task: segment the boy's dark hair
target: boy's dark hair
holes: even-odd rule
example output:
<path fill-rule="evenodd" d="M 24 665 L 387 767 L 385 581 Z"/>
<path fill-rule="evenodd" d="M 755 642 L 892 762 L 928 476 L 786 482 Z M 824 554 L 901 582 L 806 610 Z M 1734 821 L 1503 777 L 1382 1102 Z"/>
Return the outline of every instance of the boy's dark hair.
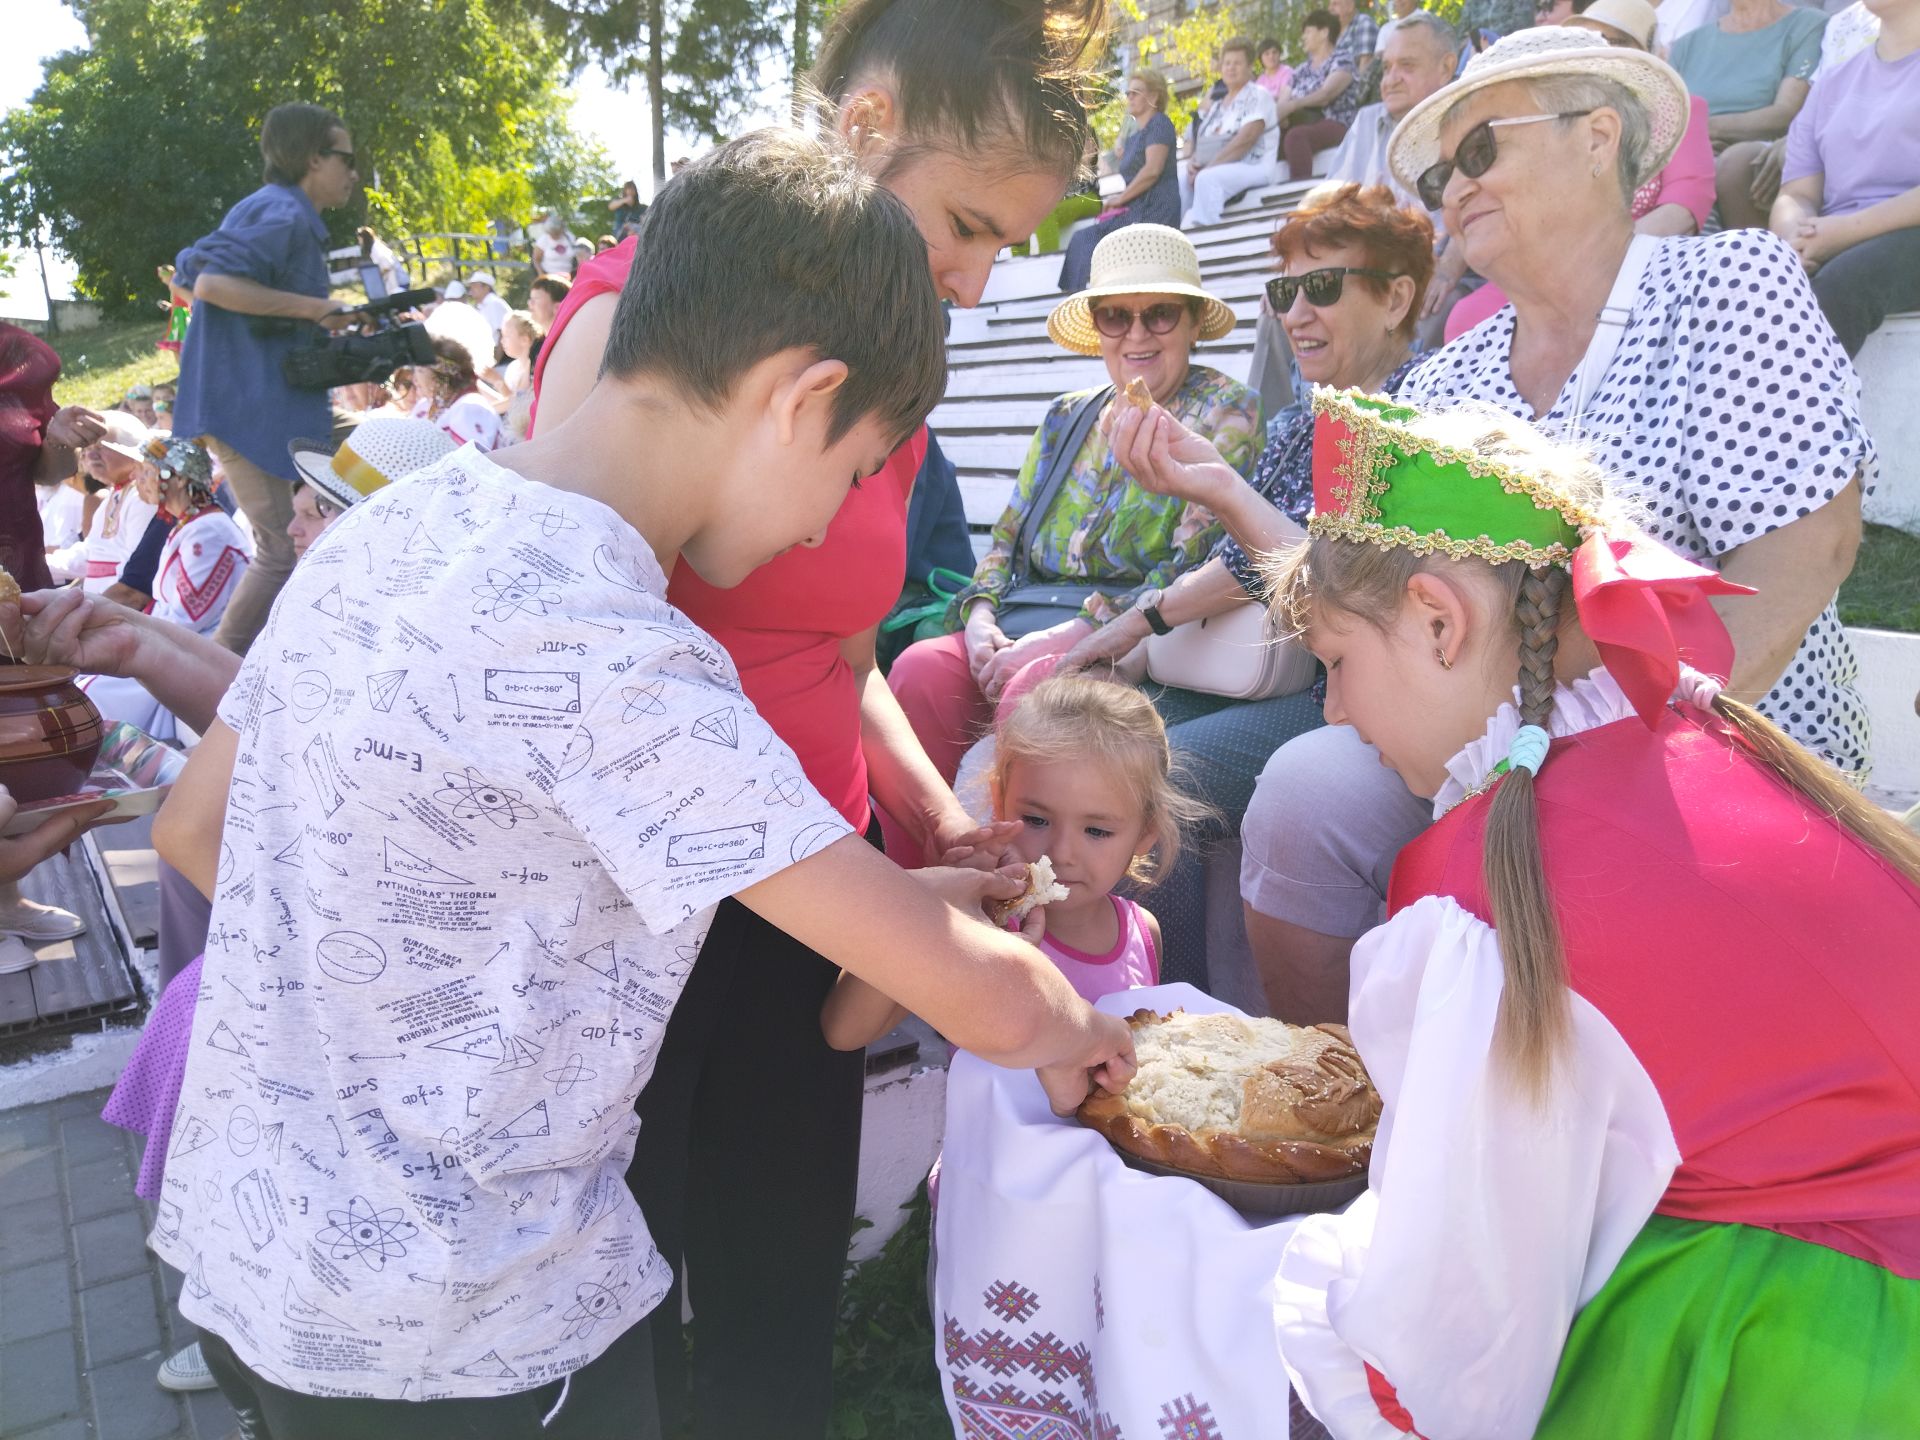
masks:
<path fill-rule="evenodd" d="M 263 160 L 263 184 L 298 185 L 307 175 L 312 159 L 328 148 L 332 132 L 347 128 L 334 113 L 321 106 L 303 103 L 291 103 L 275 107 L 268 113 L 263 124 L 260 143 Z"/>
<path fill-rule="evenodd" d="M 544 275 L 535 278 L 531 283 L 530 290 L 538 290 L 548 295 L 557 307 L 567 299 L 572 284 L 564 277 Z"/>
<path fill-rule="evenodd" d="M 645 217 L 643 236 L 614 314 L 601 374 L 622 379 L 644 373 L 664 378 L 693 401 L 719 408 L 745 370 L 782 350 L 798 347 L 847 364 L 849 376 L 834 395 L 828 441 L 837 443 L 858 421 L 872 414 L 896 443 L 913 432 L 944 394 L 946 373 L 944 326 L 924 243 L 905 205 L 863 174 L 845 147 L 788 130 L 766 129 L 735 140 L 685 169 L 663 189 Z"/>
<path fill-rule="evenodd" d="M 1084 163 L 1090 96 L 1098 84 L 1096 69 L 1108 22 L 1109 0 L 852 0 L 838 8 L 812 71 L 811 84 L 822 109 L 832 113 L 860 82 L 877 79 L 890 85 L 900 109 L 900 146 L 895 164 L 928 145 L 973 152 L 993 147 L 1018 157 L 1018 169 L 1049 169 L 1064 178 L 1074 176 Z"/>
<path fill-rule="evenodd" d="M 1258 55 L 1262 57 L 1270 50 L 1284 54 L 1284 48 L 1279 40 L 1273 37 L 1267 37 L 1260 40 L 1258 44 Z"/>

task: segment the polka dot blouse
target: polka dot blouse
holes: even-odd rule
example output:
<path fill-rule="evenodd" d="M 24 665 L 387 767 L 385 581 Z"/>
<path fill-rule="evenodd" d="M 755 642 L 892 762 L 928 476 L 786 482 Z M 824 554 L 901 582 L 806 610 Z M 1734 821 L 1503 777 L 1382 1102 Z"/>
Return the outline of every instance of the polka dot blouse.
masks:
<path fill-rule="evenodd" d="M 1877 457 L 1858 412 L 1859 379 L 1824 319 L 1794 252 L 1767 231 L 1741 230 L 1664 240 L 1643 274 L 1629 325 L 1587 411 L 1584 437 L 1642 508 L 1642 521 L 1656 538 L 1699 563 L 1716 563 L 1729 552 L 1826 504 L 1858 475 L 1867 494 L 1877 473 Z M 1814 621 L 1792 662 L 1760 708 L 1797 739 L 1846 770 L 1866 771 L 1870 732 L 1864 705 L 1854 686 L 1858 668 L 1832 603 Z M 1471 397 L 1525 418 L 1532 413 L 1511 380 L 1509 358 L 1516 313 L 1509 305 L 1430 357 L 1408 377 L 1401 395 L 1415 404 Z M 1571 381 L 1540 423 L 1550 431 L 1569 424 Z"/>

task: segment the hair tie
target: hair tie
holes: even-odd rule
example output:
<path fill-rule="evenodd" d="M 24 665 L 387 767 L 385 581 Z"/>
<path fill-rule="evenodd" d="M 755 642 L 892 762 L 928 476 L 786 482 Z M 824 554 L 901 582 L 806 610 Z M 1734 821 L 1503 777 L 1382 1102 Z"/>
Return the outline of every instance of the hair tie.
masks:
<path fill-rule="evenodd" d="M 1548 752 L 1550 739 L 1545 729 L 1536 725 L 1524 725 L 1518 731 L 1510 744 L 1507 759 L 1510 772 L 1514 770 L 1525 769 L 1537 776 Z"/>
<path fill-rule="evenodd" d="M 1718 678 L 1682 664 L 1673 698 L 1676 702 L 1690 705 L 1703 711 L 1712 712 L 1717 701 L 1724 689 L 1724 684 Z"/>

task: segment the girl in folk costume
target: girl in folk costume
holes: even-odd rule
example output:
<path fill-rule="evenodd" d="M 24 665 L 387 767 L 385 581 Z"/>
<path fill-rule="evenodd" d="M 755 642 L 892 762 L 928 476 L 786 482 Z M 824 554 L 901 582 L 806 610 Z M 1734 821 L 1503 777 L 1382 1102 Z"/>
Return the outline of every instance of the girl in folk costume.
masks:
<path fill-rule="evenodd" d="M 157 565 L 150 615 L 201 634 L 213 633 L 250 563 L 251 548 L 246 536 L 213 498 L 215 485 L 210 458 L 202 446 L 181 437 L 156 436 L 145 446 L 145 458 L 158 474 L 160 510 L 174 521 Z M 81 682 L 106 720 L 127 722 L 158 739 L 173 740 L 177 734 L 174 717 L 135 680 L 92 675 Z"/>
<path fill-rule="evenodd" d="M 1352 724 L 1436 811 L 1436 823 L 1398 857 L 1386 921 L 1354 948 L 1350 1028 L 1386 1103 L 1366 1194 L 1344 1213 L 1308 1217 L 1288 1243 L 1276 1284 L 1277 1343 L 1296 1389 L 1336 1437 L 1433 1440 L 1873 1437 L 1920 1436 L 1920 973 L 1920 843 L 1717 682 L 1733 652 L 1709 599 L 1743 590 L 1608 521 L 1601 477 L 1504 414 L 1425 415 L 1377 398 L 1318 393 L 1311 539 L 1276 564 L 1274 599 L 1328 668 L 1327 718 Z"/>

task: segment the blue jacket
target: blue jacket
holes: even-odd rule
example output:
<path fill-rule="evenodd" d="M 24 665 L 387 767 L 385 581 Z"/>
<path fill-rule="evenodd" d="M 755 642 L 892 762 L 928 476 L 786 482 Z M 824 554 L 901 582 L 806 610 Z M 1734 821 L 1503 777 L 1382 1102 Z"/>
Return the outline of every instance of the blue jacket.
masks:
<path fill-rule="evenodd" d="M 281 376 L 281 356 L 309 340 L 312 328 L 304 322 L 250 317 L 196 300 L 182 355 L 174 430 L 183 436 L 214 436 L 263 470 L 291 481 L 298 478 L 286 448 L 290 439 L 327 434 L 331 421 L 326 391 L 293 389 Z M 308 196 L 299 187 L 268 183 L 231 208 L 218 229 L 178 254 L 176 282 L 189 291 L 201 274 L 238 276 L 274 289 L 324 298 L 330 293 L 325 226 Z"/>

